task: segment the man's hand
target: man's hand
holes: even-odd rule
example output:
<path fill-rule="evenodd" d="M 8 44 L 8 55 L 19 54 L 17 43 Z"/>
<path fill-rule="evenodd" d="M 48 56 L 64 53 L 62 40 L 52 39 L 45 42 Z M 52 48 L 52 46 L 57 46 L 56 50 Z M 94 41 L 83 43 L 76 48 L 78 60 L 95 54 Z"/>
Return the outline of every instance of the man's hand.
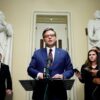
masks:
<path fill-rule="evenodd" d="M 37 78 L 39 79 L 43 79 L 43 73 L 38 73 Z"/>
<path fill-rule="evenodd" d="M 63 79 L 63 75 L 61 74 L 57 74 L 55 75 L 51 78 L 58 79 Z"/>

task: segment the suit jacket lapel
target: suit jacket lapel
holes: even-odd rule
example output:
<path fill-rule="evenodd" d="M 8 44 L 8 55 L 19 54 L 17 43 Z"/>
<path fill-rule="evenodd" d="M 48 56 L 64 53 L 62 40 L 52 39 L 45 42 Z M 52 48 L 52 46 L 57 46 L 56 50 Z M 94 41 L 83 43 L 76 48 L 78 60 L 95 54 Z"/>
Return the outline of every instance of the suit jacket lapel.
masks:
<path fill-rule="evenodd" d="M 43 48 L 42 51 L 42 57 L 43 59 L 42 60 L 45 66 L 47 65 L 47 52 L 46 48 Z"/>
<path fill-rule="evenodd" d="M 59 55 L 59 51 L 56 47 L 55 52 L 55 54 L 53 64 L 54 66 L 58 60 Z"/>

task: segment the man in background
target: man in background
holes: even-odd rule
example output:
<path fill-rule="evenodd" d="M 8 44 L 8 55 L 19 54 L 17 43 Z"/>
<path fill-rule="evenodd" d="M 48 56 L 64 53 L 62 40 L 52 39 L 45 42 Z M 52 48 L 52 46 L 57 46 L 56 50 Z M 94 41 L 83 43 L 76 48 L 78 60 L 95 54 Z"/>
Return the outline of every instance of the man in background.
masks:
<path fill-rule="evenodd" d="M 9 69 L 9 66 L 4 64 L 4 63 L 1 62 L 2 58 L 2 54 L 0 52 L 0 100 L 5 100 L 6 93 L 7 95 L 11 95 L 12 93 L 12 81 Z"/>

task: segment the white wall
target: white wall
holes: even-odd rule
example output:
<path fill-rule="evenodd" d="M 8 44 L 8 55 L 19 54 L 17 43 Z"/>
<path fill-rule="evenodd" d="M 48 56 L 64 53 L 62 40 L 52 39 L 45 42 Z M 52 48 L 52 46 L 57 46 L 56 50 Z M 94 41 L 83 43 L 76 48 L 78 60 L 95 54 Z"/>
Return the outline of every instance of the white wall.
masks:
<path fill-rule="evenodd" d="M 13 87 L 14 94 L 13 99 L 14 100 L 26 100 L 27 98 L 27 94 L 23 88 L 21 86 L 19 82 L 20 79 L 28 79 L 29 75 L 28 77 L 26 70 L 30 60 L 31 54 L 31 50 L 30 46 L 31 40 L 30 34 L 32 33 L 33 23 L 33 12 L 36 11 L 66 11 L 71 13 L 71 24 L 72 42 L 72 51 L 73 55 L 72 57 L 74 66 L 80 68 L 80 67 L 84 62 L 86 60 L 87 50 L 87 37 L 85 33 L 85 29 L 89 20 L 93 18 L 93 12 L 94 14 L 95 10 L 100 9 L 100 0 L 59 0 L 59 3 L 58 0 L 0 0 L 0 10 L 4 12 L 6 17 L 7 17 L 7 22 L 11 23 L 13 25 L 14 33 L 13 53 L 12 68 Z M 81 85 L 77 79 L 76 80 L 76 84 L 77 90 L 76 91 L 77 96 L 77 100 L 83 100 L 83 88 L 82 83 Z"/>

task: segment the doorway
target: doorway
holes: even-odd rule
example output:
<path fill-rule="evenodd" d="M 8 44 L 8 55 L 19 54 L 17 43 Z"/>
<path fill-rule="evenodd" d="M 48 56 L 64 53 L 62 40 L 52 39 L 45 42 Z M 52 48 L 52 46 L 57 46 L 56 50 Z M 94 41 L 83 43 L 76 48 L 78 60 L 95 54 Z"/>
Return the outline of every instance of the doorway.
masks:
<path fill-rule="evenodd" d="M 57 35 L 57 46 L 58 48 L 62 48 L 68 51 L 70 54 L 71 56 L 71 39 L 70 24 L 70 13 L 68 12 L 34 12 L 34 16 L 33 27 L 32 42 L 33 40 L 32 45 L 35 47 L 32 47 L 32 51 L 33 51 L 40 48 L 44 46 L 44 45 L 41 39 L 42 39 L 42 33 L 45 28 L 50 27 L 54 29 L 56 31 Z"/>

